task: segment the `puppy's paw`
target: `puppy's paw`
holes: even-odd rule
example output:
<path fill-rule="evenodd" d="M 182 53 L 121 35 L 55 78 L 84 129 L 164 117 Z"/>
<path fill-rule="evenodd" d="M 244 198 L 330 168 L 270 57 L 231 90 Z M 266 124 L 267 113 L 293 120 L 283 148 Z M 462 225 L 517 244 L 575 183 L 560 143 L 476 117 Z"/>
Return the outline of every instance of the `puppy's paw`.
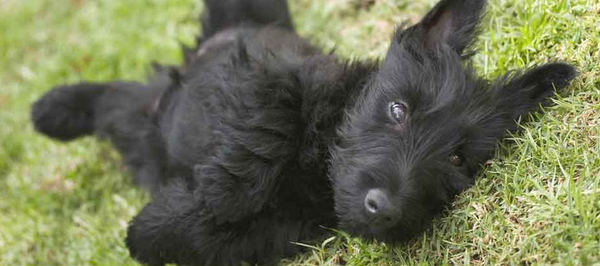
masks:
<path fill-rule="evenodd" d="M 66 141 L 85 135 L 93 133 L 94 129 L 94 105 L 95 101 L 104 91 L 106 86 L 101 84 L 81 83 L 82 84 L 60 86 L 53 88 L 37 101 L 33 104 L 31 116 L 35 129 L 40 132 L 48 136 L 59 140 Z"/>

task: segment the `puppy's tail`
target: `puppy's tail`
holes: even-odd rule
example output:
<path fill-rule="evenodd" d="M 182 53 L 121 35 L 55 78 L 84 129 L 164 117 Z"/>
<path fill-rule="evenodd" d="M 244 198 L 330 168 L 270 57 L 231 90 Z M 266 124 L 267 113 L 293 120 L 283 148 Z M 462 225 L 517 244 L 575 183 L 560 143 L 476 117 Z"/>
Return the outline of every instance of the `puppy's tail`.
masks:
<path fill-rule="evenodd" d="M 95 118 L 94 108 L 97 100 L 103 94 L 107 88 L 104 84 L 94 83 L 82 83 L 74 85 L 67 85 L 59 86 L 54 88 L 33 104 L 31 116 L 34 127 L 37 131 L 53 138 L 63 141 L 68 141 L 81 136 L 92 134 L 94 131 L 94 124 Z"/>
<path fill-rule="evenodd" d="M 204 0 L 205 6 L 205 10 L 203 16 L 201 17 L 203 38 L 208 38 L 217 32 L 230 27 L 238 26 L 242 24 L 259 25 L 275 25 L 293 31 L 293 25 L 290 17 L 286 0 Z"/>

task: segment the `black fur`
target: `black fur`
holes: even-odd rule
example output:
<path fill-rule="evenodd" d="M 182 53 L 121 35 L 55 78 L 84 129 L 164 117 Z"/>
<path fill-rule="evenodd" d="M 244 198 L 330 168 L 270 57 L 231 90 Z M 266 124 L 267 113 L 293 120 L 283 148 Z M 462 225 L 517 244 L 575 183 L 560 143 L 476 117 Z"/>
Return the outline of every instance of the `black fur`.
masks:
<path fill-rule="evenodd" d="M 471 186 L 482 164 L 492 155 L 497 142 L 507 131 L 516 130 L 515 119 L 539 108 L 557 90 L 564 88 L 575 75 L 574 67 L 561 63 L 552 63 L 521 72 L 514 72 L 492 82 L 477 78 L 468 61 L 470 49 L 486 1 L 481 0 L 442 0 L 417 24 L 405 30 L 398 29 L 383 63 L 345 61 L 323 53 L 295 34 L 285 0 L 205 0 L 206 11 L 203 17 L 203 33 L 194 49 L 185 49 L 186 63 L 179 67 L 158 67 L 156 77 L 145 84 L 127 82 L 85 83 L 55 88 L 33 105 L 32 117 L 37 130 L 61 141 L 92 133 L 110 139 L 121 153 L 139 183 L 153 190 L 153 199 L 133 220 L 128 229 L 126 243 L 134 259 L 147 264 L 238 264 L 242 261 L 269 264 L 301 250 L 291 242 L 311 242 L 327 234 L 320 226 L 337 226 L 354 234 L 393 242 L 405 239 L 424 228 L 458 193 Z"/>

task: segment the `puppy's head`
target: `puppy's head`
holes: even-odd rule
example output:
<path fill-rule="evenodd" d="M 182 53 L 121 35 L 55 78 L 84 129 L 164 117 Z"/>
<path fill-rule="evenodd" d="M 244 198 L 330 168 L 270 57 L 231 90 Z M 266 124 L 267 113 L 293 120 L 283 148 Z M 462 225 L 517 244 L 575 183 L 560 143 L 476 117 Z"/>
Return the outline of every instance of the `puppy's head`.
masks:
<path fill-rule="evenodd" d="M 546 65 L 523 72 L 509 74 L 491 84 L 476 77 L 465 59 L 464 52 L 472 42 L 485 4 L 483 0 L 442 0 L 418 24 L 396 33 L 382 66 L 347 113 L 346 119 L 338 130 L 342 140 L 332 149 L 330 177 L 334 185 L 336 210 L 342 228 L 356 234 L 390 241 L 401 240 L 418 232 L 438 214 L 456 194 L 473 184 L 474 178 L 481 166 L 493 153 L 497 141 L 505 132 L 516 128 L 515 118 L 534 110 L 558 89 L 564 88 L 575 75 L 575 71 L 571 66 L 559 63 Z"/>

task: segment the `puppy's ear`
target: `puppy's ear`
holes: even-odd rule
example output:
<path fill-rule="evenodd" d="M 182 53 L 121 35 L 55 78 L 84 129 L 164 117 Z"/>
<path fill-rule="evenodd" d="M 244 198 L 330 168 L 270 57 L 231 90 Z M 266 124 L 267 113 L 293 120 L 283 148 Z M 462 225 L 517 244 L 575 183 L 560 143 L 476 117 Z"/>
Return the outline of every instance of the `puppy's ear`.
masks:
<path fill-rule="evenodd" d="M 475 36 L 476 28 L 480 21 L 486 2 L 485 0 L 441 0 L 433 9 L 429 11 L 421 21 L 413 27 L 417 36 L 422 39 L 422 43 L 428 48 L 433 49 L 442 45 L 446 44 L 453 48 L 458 54 L 462 54 L 464 49 L 471 44 Z"/>
<path fill-rule="evenodd" d="M 568 85 L 577 74 L 576 70 L 573 66 L 563 63 L 552 63 L 536 67 L 517 75 L 509 74 L 493 89 L 495 95 L 500 102 L 500 107 L 513 114 L 513 119 L 517 119 L 522 115 L 537 110 L 539 106 L 547 104 L 548 98 L 552 96 L 555 90 L 559 91 Z"/>

